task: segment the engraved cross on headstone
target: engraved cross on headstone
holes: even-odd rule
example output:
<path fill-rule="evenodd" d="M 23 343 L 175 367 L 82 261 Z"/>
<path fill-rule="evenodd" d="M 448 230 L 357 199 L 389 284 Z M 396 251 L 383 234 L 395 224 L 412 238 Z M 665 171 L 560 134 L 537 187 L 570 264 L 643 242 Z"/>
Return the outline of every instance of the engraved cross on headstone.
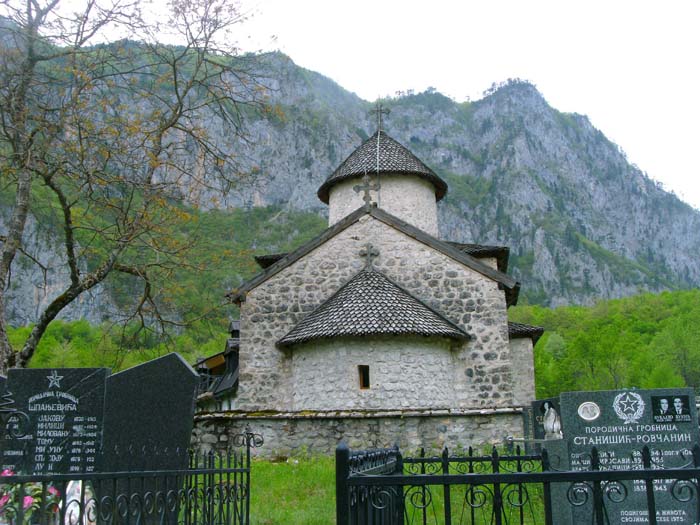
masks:
<path fill-rule="evenodd" d="M 379 253 L 378 249 L 374 247 L 369 241 L 365 246 L 365 247 L 361 249 L 359 253 L 361 257 L 366 257 L 366 268 L 372 268 L 372 258 L 378 257 Z"/>
<path fill-rule="evenodd" d="M 381 103 L 378 100 L 374 109 L 369 112 L 376 115 L 377 121 L 377 130 L 382 131 L 383 118 L 381 117 L 384 115 L 388 115 L 391 111 L 388 109 L 383 107 Z"/>
<path fill-rule="evenodd" d="M 363 199 L 366 207 L 371 206 L 371 200 L 370 191 L 378 191 L 381 187 L 380 182 L 371 183 L 371 179 L 366 171 L 362 179 L 362 184 L 354 185 L 353 190 L 357 193 L 363 191 L 364 193 Z"/>

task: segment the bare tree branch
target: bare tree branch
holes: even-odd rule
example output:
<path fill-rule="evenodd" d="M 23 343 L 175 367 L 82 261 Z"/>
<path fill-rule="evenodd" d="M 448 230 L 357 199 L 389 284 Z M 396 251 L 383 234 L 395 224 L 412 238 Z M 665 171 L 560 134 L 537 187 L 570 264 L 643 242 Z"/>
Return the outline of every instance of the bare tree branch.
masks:
<path fill-rule="evenodd" d="M 182 46 L 164 46 L 153 38 L 161 27 L 143 20 L 137 0 L 86 0 L 79 15 L 65 10 L 57 0 L 1 0 L 0 15 L 11 19 L 13 47 L 0 47 L 0 170 L 8 175 L 15 198 L 7 234 L 0 251 L 0 374 L 10 365 L 26 366 L 51 321 L 85 292 L 104 282 L 114 272 L 140 283 L 141 291 L 123 322 L 137 322 L 140 329 L 163 334 L 192 320 L 173 310 L 162 290 L 177 269 L 188 266 L 187 256 L 197 238 L 178 238 L 175 230 L 190 219 L 178 203 L 193 185 L 210 188 L 230 187 L 240 170 L 227 142 L 210 134 L 212 119 L 229 129 L 226 139 L 244 139 L 245 110 L 264 108 L 263 91 L 256 72 L 237 56 L 230 32 L 244 16 L 227 0 L 172 0 L 170 28 L 182 37 Z M 16 253 L 22 253 L 24 232 L 29 216 L 59 227 L 70 282 L 42 311 L 19 353 L 11 348 L 7 337 L 6 288 Z M 113 30 L 136 39 L 107 42 L 104 36 Z"/>

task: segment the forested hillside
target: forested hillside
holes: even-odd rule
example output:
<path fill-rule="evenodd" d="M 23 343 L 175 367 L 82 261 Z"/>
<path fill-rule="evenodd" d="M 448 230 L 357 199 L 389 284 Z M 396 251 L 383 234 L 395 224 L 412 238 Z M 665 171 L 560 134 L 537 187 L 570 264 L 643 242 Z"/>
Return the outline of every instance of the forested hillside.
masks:
<path fill-rule="evenodd" d="M 550 309 L 537 306 L 520 306 L 510 310 L 511 320 L 543 326 L 547 330 L 535 348 L 535 367 L 538 399 L 565 391 L 609 389 L 637 387 L 642 388 L 685 386 L 700 388 L 700 290 L 656 293 L 615 300 L 602 301 L 591 307 L 572 306 Z"/>
<path fill-rule="evenodd" d="M 246 211 L 223 212 L 216 210 L 202 211 L 190 210 L 192 218 L 176 232 L 176 238 L 196 239 L 199 247 L 189 264 L 172 277 L 172 282 L 162 288 L 168 292 L 160 297 L 161 304 L 170 311 L 182 312 L 181 320 L 187 325 L 173 327 L 165 338 L 152 331 L 138 330 L 138 323 L 121 325 L 120 311 L 127 310 L 119 301 L 130 301 L 140 293 L 129 279 L 116 277 L 110 282 L 114 303 L 98 317 L 73 321 L 58 320 L 51 324 L 30 364 L 34 367 L 65 366 L 104 366 L 120 369 L 175 350 L 192 362 L 199 357 L 222 351 L 229 319 L 237 316 L 236 309 L 225 300 L 222 291 L 232 289 L 255 274 L 259 269 L 252 256 L 257 253 L 287 252 L 314 236 L 325 228 L 325 221 L 314 214 L 291 211 L 276 207 L 263 207 Z M 12 329 L 10 338 L 16 348 L 29 334 L 32 325 Z M 12 283 L 22 280 L 29 265 L 26 260 L 14 275 Z M 36 284 L 40 289 L 43 285 L 39 280 Z M 14 305 L 26 304 L 18 301 Z"/>

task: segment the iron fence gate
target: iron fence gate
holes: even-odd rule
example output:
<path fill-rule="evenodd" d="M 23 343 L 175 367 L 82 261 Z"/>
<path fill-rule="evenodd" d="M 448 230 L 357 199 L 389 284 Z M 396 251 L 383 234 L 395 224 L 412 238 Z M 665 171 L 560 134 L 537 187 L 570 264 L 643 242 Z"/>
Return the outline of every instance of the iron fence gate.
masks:
<path fill-rule="evenodd" d="M 538 455 L 524 455 L 518 448 L 513 455 L 500 455 L 494 447 L 490 455 L 476 455 L 471 448 L 462 455 L 451 455 L 446 448 L 440 456 L 426 456 L 423 451 L 415 457 L 403 457 L 398 448 L 363 451 L 351 451 L 342 443 L 336 450 L 336 512 L 338 525 L 392 525 L 435 524 L 458 525 L 493 524 L 535 524 L 558 525 L 565 522 L 604 525 L 610 523 L 610 514 L 631 499 L 630 483 L 635 483 L 634 490 L 643 495 L 643 508 L 634 511 L 634 518 L 628 522 L 656 524 L 669 522 L 693 524 L 700 514 L 700 499 L 698 493 L 700 474 L 700 446 L 696 445 L 684 464 L 677 468 L 659 468 L 646 445 L 641 451 L 640 463 L 636 469 L 607 470 L 606 459 L 593 447 L 590 456 L 590 469 L 585 471 L 555 470 L 545 449 Z M 657 509 L 657 501 L 662 494 L 691 509 L 688 514 L 697 518 L 667 519 L 667 515 Z M 580 517 L 571 518 L 571 510 L 584 512 L 585 520 Z M 667 480 L 661 489 L 658 483 Z"/>

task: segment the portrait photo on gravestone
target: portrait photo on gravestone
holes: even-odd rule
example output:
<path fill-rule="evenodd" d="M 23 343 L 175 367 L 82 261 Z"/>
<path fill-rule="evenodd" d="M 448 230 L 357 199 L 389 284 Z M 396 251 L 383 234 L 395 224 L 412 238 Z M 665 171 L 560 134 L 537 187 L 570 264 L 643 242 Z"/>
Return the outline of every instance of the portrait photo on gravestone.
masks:
<path fill-rule="evenodd" d="M 599 391 L 562 393 L 559 398 L 564 439 L 547 447 L 558 469 L 583 472 L 593 469 L 604 471 L 636 470 L 644 468 L 642 451 L 645 446 L 649 448 L 651 468 L 659 470 L 687 468 L 694 465 L 693 449 L 698 443 L 698 421 L 693 388 L 672 389 Z M 646 483 L 642 479 L 610 482 L 602 485 L 604 497 L 601 501 L 605 511 L 606 523 L 613 525 L 629 523 L 648 523 L 649 502 Z M 653 480 L 654 501 L 658 523 L 696 523 L 699 517 L 697 497 L 687 498 L 691 486 L 670 478 Z M 557 482 L 553 488 L 554 508 L 556 515 L 555 523 L 564 525 L 590 522 L 593 511 L 593 498 L 572 502 L 571 485 Z"/>

